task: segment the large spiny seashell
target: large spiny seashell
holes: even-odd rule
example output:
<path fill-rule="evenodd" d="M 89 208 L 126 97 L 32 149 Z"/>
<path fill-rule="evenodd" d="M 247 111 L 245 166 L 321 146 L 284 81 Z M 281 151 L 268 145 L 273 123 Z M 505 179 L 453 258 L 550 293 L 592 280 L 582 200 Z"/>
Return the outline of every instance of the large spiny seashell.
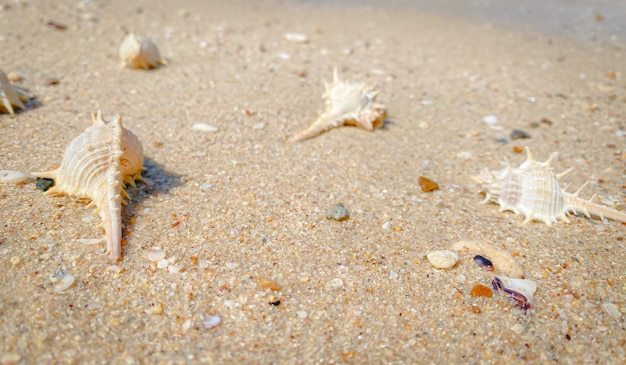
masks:
<path fill-rule="evenodd" d="M 149 38 L 131 32 L 123 40 L 119 50 L 120 59 L 122 63 L 122 67 L 145 69 L 149 69 L 157 67 L 162 64 L 167 64 L 167 61 L 162 58 L 158 48 L 154 42 Z"/>
<path fill-rule="evenodd" d="M 19 108 L 23 110 L 25 109 L 23 102 L 28 102 L 31 96 L 23 89 L 10 83 L 10 82 L 6 74 L 0 69 L 0 111 L 7 112 L 12 115 L 15 114 L 14 108 Z"/>
<path fill-rule="evenodd" d="M 323 96 L 326 103 L 326 109 L 312 125 L 307 129 L 298 134 L 289 140 L 290 143 L 307 140 L 316 136 L 330 129 L 344 125 L 352 125 L 371 131 L 382 125 L 386 116 L 386 110 L 384 105 L 375 102 L 378 92 L 374 87 L 367 86 L 362 83 L 357 83 L 339 80 L 336 67 L 333 73 L 333 83 L 329 85 L 325 81 L 325 92 Z"/>
<path fill-rule="evenodd" d="M 527 160 L 517 168 L 512 168 L 506 161 L 506 167 L 500 171 L 484 172 L 473 179 L 480 185 L 481 192 L 485 192 L 486 197 L 483 203 L 490 202 L 497 202 L 500 206 L 500 211 L 509 210 L 525 216 L 524 224 L 536 219 L 550 225 L 560 219 L 569 222 L 567 215 L 571 213 L 576 214 L 581 213 L 589 217 L 593 215 L 618 221 L 626 222 L 626 214 L 595 203 L 590 200 L 581 199 L 578 195 L 582 188 L 575 193 L 569 193 L 562 190 L 557 180 L 572 170 L 572 168 L 560 174 L 554 174 L 550 165 L 553 156 L 545 162 L 539 162 L 533 159 L 530 149 L 527 147 Z"/>
<path fill-rule="evenodd" d="M 107 253 L 110 259 L 117 261 L 121 256 L 121 241 L 122 237 L 121 214 L 121 207 L 125 202 L 122 197 L 128 197 L 124 189 L 126 183 L 134 186 L 134 180 L 140 180 L 143 162 L 143 152 L 141 143 L 133 133 L 123 127 L 120 115 L 108 122 L 104 120 L 99 110 L 96 116 L 92 116 L 94 124 L 73 140 L 66 148 L 61 166 L 57 169 L 49 171 L 32 173 L 37 177 L 53 179 L 56 185 L 48 190 L 45 195 L 61 195 L 66 194 L 80 199 L 87 198 L 92 200 L 91 205 L 96 205 L 96 211 L 102 219 L 106 235 Z"/>

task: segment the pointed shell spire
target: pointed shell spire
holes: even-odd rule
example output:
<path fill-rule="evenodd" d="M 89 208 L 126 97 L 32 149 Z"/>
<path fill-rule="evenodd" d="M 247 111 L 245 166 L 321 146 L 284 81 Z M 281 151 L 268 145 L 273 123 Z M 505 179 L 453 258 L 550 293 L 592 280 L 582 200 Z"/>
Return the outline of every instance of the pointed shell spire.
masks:
<path fill-rule="evenodd" d="M 26 106 L 22 103 L 27 101 L 31 98 L 25 90 L 20 88 L 12 84 L 9 80 L 6 74 L 0 69 L 0 112 L 6 112 L 12 115 L 15 114 L 14 108 L 18 108 L 24 110 Z"/>
<path fill-rule="evenodd" d="M 121 209 L 124 202 L 123 197 L 128 197 L 124 190 L 125 184 L 134 184 L 134 180 L 140 180 L 143 162 L 143 152 L 141 144 L 136 136 L 130 131 L 123 127 L 121 116 L 117 116 L 111 121 L 105 121 L 100 111 L 96 115 L 92 116 L 94 124 L 73 140 L 69 144 L 65 151 L 63 160 L 60 167 L 54 170 L 32 173 L 35 177 L 54 179 L 55 185 L 44 194 L 49 195 L 67 195 L 78 198 L 87 198 L 92 200 L 91 205 L 96 205 L 96 211 L 102 219 L 106 235 L 107 247 L 107 253 L 110 259 L 117 261 L 121 256 L 121 241 L 122 237 L 121 214 Z"/>
<path fill-rule="evenodd" d="M 376 103 L 376 99 L 378 92 L 374 87 L 368 86 L 363 83 L 358 83 L 340 80 L 336 68 L 334 68 L 332 85 L 325 82 L 325 92 L 323 96 L 326 106 L 325 110 L 312 125 L 289 140 L 290 143 L 302 141 L 312 138 L 328 130 L 344 125 L 349 125 L 356 126 L 371 131 L 382 125 L 386 116 L 386 107 L 382 104 Z"/>

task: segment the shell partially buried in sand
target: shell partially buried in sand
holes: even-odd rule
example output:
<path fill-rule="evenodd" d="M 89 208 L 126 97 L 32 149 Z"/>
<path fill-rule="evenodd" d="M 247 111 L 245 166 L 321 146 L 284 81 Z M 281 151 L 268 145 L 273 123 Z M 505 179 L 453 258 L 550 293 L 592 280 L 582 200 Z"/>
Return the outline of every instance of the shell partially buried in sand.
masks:
<path fill-rule="evenodd" d="M 26 90 L 12 84 L 5 73 L 0 69 L 0 112 L 8 113 L 12 115 L 15 114 L 15 108 L 26 109 L 24 103 L 29 101 L 31 97 Z"/>
<path fill-rule="evenodd" d="M 156 44 L 149 38 L 133 33 L 129 33 L 123 40 L 119 50 L 119 54 L 121 61 L 123 67 L 142 69 L 150 69 L 167 64 L 167 61 L 161 57 L 160 52 Z"/>
<path fill-rule="evenodd" d="M 289 140 L 290 143 L 302 141 L 312 138 L 328 130 L 344 125 L 349 125 L 356 126 L 371 131 L 382 125 L 386 116 L 386 109 L 384 105 L 376 102 L 376 98 L 378 93 L 375 88 L 364 84 L 340 80 L 335 67 L 333 74 L 333 81 L 330 85 L 325 83 L 325 92 L 323 96 L 326 103 L 326 109 L 312 125 Z"/>
<path fill-rule="evenodd" d="M 81 199 L 87 198 L 92 200 L 91 205 L 96 205 L 96 211 L 102 219 L 106 235 L 107 253 L 110 259 L 116 261 L 121 257 L 121 242 L 122 236 L 121 213 L 122 204 L 126 204 L 122 197 L 128 197 L 124 189 L 126 184 L 134 185 L 134 180 L 141 180 L 141 173 L 143 165 L 143 152 L 141 143 L 133 133 L 123 127 L 121 117 L 117 116 L 111 121 L 105 121 L 100 111 L 93 118 L 94 124 L 73 140 L 66 148 L 61 166 L 57 169 L 44 172 L 35 172 L 32 176 L 53 179 L 56 185 L 47 191 L 46 195 L 67 195 Z"/>

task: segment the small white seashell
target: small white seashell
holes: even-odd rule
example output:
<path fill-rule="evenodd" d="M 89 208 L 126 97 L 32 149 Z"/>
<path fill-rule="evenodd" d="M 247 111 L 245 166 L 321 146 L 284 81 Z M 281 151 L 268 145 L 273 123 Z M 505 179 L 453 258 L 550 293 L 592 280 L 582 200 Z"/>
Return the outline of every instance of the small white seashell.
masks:
<path fill-rule="evenodd" d="M 217 316 L 210 316 L 206 318 L 202 321 L 203 326 L 207 329 L 211 329 L 218 326 L 221 322 L 221 318 L 220 317 L 216 315 Z"/>
<path fill-rule="evenodd" d="M 308 37 L 305 34 L 292 32 L 288 32 L 284 34 L 284 38 L 289 41 L 294 42 L 300 43 L 304 43 L 308 41 Z"/>
<path fill-rule="evenodd" d="M 62 292 L 66 290 L 72 286 L 75 280 L 75 277 L 61 269 L 58 269 L 50 278 L 54 285 L 54 292 Z"/>
<path fill-rule="evenodd" d="M 26 90 L 12 84 L 5 73 L 0 69 L 0 112 L 6 112 L 12 115 L 15 114 L 14 108 L 18 108 L 23 110 L 26 109 L 23 102 L 28 102 L 31 97 Z"/>
<path fill-rule="evenodd" d="M 481 192 L 485 192 L 486 197 L 483 203 L 494 202 L 500 205 L 500 211 L 509 210 L 525 216 L 524 224 L 534 220 L 540 220 L 549 226 L 561 219 L 566 222 L 570 222 L 566 215 L 581 212 L 588 217 L 592 215 L 615 220 L 626 223 L 626 213 L 621 212 L 580 198 L 578 194 L 586 184 L 574 193 L 568 193 L 561 189 L 557 180 L 573 169 L 569 169 L 559 174 L 554 174 L 550 166 L 553 155 L 545 162 L 539 162 L 534 160 L 529 147 L 526 147 L 527 159 L 517 168 L 512 168 L 506 161 L 506 167 L 500 171 L 484 171 L 473 179 L 479 184 Z"/>
<path fill-rule="evenodd" d="M 86 238 L 82 238 L 78 240 L 81 244 L 90 245 L 98 244 L 104 241 L 106 239 L 104 238 L 90 238 L 92 239 Z"/>
<path fill-rule="evenodd" d="M 214 132 L 218 131 L 218 128 L 214 126 L 208 124 L 202 123 L 197 123 L 199 124 L 194 124 L 191 128 L 192 130 L 208 132 Z"/>
<path fill-rule="evenodd" d="M 182 271 L 184 267 L 182 265 L 176 264 L 170 264 L 168 267 L 168 271 L 171 273 L 178 273 Z"/>
<path fill-rule="evenodd" d="M 117 116 L 113 121 L 104 121 L 99 110 L 97 114 L 92 116 L 94 124 L 73 140 L 69 144 L 64 153 L 64 157 L 60 167 L 50 171 L 31 173 L 35 177 L 54 179 L 55 185 L 47 191 L 45 195 L 67 195 L 81 199 L 87 198 L 92 200 L 89 206 L 96 205 L 96 211 L 103 220 L 107 245 L 107 253 L 110 259 L 116 261 L 121 257 L 121 246 L 122 234 L 121 211 L 124 199 L 129 197 L 124 189 L 126 184 L 134 185 L 134 180 L 141 180 L 141 174 L 143 162 L 143 152 L 141 144 L 136 136 L 123 127 L 121 117 Z"/>
<path fill-rule="evenodd" d="M 157 267 L 161 269 L 167 268 L 169 265 L 170 264 L 168 260 L 166 259 L 162 259 L 157 262 Z"/>
<path fill-rule="evenodd" d="M 362 83 L 356 83 L 339 80 L 336 67 L 333 73 L 333 83 L 329 85 L 325 82 L 325 92 L 323 97 L 326 103 L 326 109 L 312 125 L 289 140 L 290 143 L 302 141 L 312 138 L 330 129 L 344 125 L 356 126 L 371 131 L 382 125 L 386 116 L 386 110 L 383 104 L 376 103 L 376 99 L 378 92 L 374 87 L 367 86 Z"/>
<path fill-rule="evenodd" d="M 111 265 L 107 267 L 106 270 L 111 271 L 115 273 L 121 273 L 123 270 L 123 268 L 117 265 Z"/>
<path fill-rule="evenodd" d="M 453 267 L 458 261 L 459 256 L 455 252 L 447 250 L 440 250 L 438 251 L 433 251 L 428 254 L 427 257 L 428 260 L 433 267 L 441 269 L 448 269 Z"/>
<path fill-rule="evenodd" d="M 459 254 L 463 254 L 482 255 L 491 261 L 495 269 L 509 277 L 520 278 L 524 277 L 523 269 L 509 252 L 498 248 L 489 243 L 478 241 L 459 241 L 452 246 L 452 249 Z"/>
<path fill-rule="evenodd" d="M 162 58 L 158 48 L 154 42 L 149 38 L 130 32 L 124 39 L 120 47 L 119 54 L 122 63 L 122 67 L 136 68 L 141 69 L 149 69 L 157 67 L 160 65 L 166 65 L 167 61 Z"/>
<path fill-rule="evenodd" d="M 34 180 L 33 176 L 27 173 L 15 171 L 7 170 L 0 170 L 0 182 L 19 184 L 25 183 L 29 181 Z"/>
<path fill-rule="evenodd" d="M 148 256 L 149 260 L 153 262 L 157 262 L 165 258 L 166 254 L 165 251 L 164 251 L 159 248 L 155 249 L 153 249 L 148 252 Z"/>

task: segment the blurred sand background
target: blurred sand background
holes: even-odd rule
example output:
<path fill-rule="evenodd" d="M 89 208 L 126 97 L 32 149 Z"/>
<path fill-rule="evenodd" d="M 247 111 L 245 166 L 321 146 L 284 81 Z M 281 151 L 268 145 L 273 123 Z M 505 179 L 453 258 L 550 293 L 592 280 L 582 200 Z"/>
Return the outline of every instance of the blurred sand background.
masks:
<path fill-rule="evenodd" d="M 105 258 L 104 245 L 82 245 L 78 239 L 100 237 L 99 218 L 80 201 L 45 196 L 32 185 L 0 185 L 0 359 L 2 364 L 95 363 L 467 363 L 626 363 L 626 255 L 623 223 L 578 217 L 550 226 L 538 222 L 522 225 L 523 217 L 484 204 L 472 177 L 484 169 L 499 169 L 505 156 L 514 166 L 526 159 L 519 149 L 529 145 L 540 162 L 556 151 L 555 172 L 576 168 L 561 180 L 573 191 L 590 179 L 584 198 L 598 192 L 618 210 L 625 210 L 626 162 L 626 57 L 623 4 L 618 1 L 550 1 L 544 8 L 507 2 L 446 1 L 434 8 L 425 1 L 381 3 L 372 2 L 198 1 L 60 1 L 2 2 L 0 14 L 0 69 L 18 73 L 41 105 L 14 116 L 0 115 L 0 170 L 41 171 L 60 164 L 66 145 L 92 123 L 89 115 L 101 108 L 107 120 L 120 113 L 126 126 L 142 140 L 146 161 L 145 183 L 128 190 L 132 199 L 123 211 L 124 233 L 123 260 L 115 266 Z M 487 241 L 512 253 L 538 287 L 533 308 L 525 314 L 504 296 L 472 297 L 469 291 L 477 284 L 490 285 L 493 274 L 480 270 L 467 255 L 453 269 L 435 270 L 424 257 L 431 250 L 446 249 L 462 239 Z M 379 100 L 388 106 L 388 122 L 375 133 L 345 126 L 306 142 L 290 145 L 285 140 L 308 126 L 323 108 L 323 80 L 331 80 L 333 66 L 346 79 L 379 86 Z M 117 49 L 126 32 L 133 30 L 156 41 L 170 65 L 152 71 L 120 70 Z M 158 246 L 185 269 L 177 274 L 156 267 L 146 254 Z M 50 278 L 60 268 L 76 277 L 75 285 L 57 294 Z M 325 209 L 341 201 L 352 214 L 348 221 L 326 220 Z M 420 175 L 436 181 L 441 189 L 425 194 L 417 183 Z M 289 31 L 307 35 L 308 43 L 289 42 L 283 37 Z M 197 122 L 217 127 L 215 133 L 191 130 Z M 532 138 L 511 140 L 513 128 L 527 132 Z M 278 292 L 263 287 L 264 279 L 281 286 Z M 64 31 L 47 26 L 50 20 L 67 26 Z M 209 318 L 220 318 L 221 324 L 207 329 Z M 609 314 L 606 303 L 619 311 Z"/>

